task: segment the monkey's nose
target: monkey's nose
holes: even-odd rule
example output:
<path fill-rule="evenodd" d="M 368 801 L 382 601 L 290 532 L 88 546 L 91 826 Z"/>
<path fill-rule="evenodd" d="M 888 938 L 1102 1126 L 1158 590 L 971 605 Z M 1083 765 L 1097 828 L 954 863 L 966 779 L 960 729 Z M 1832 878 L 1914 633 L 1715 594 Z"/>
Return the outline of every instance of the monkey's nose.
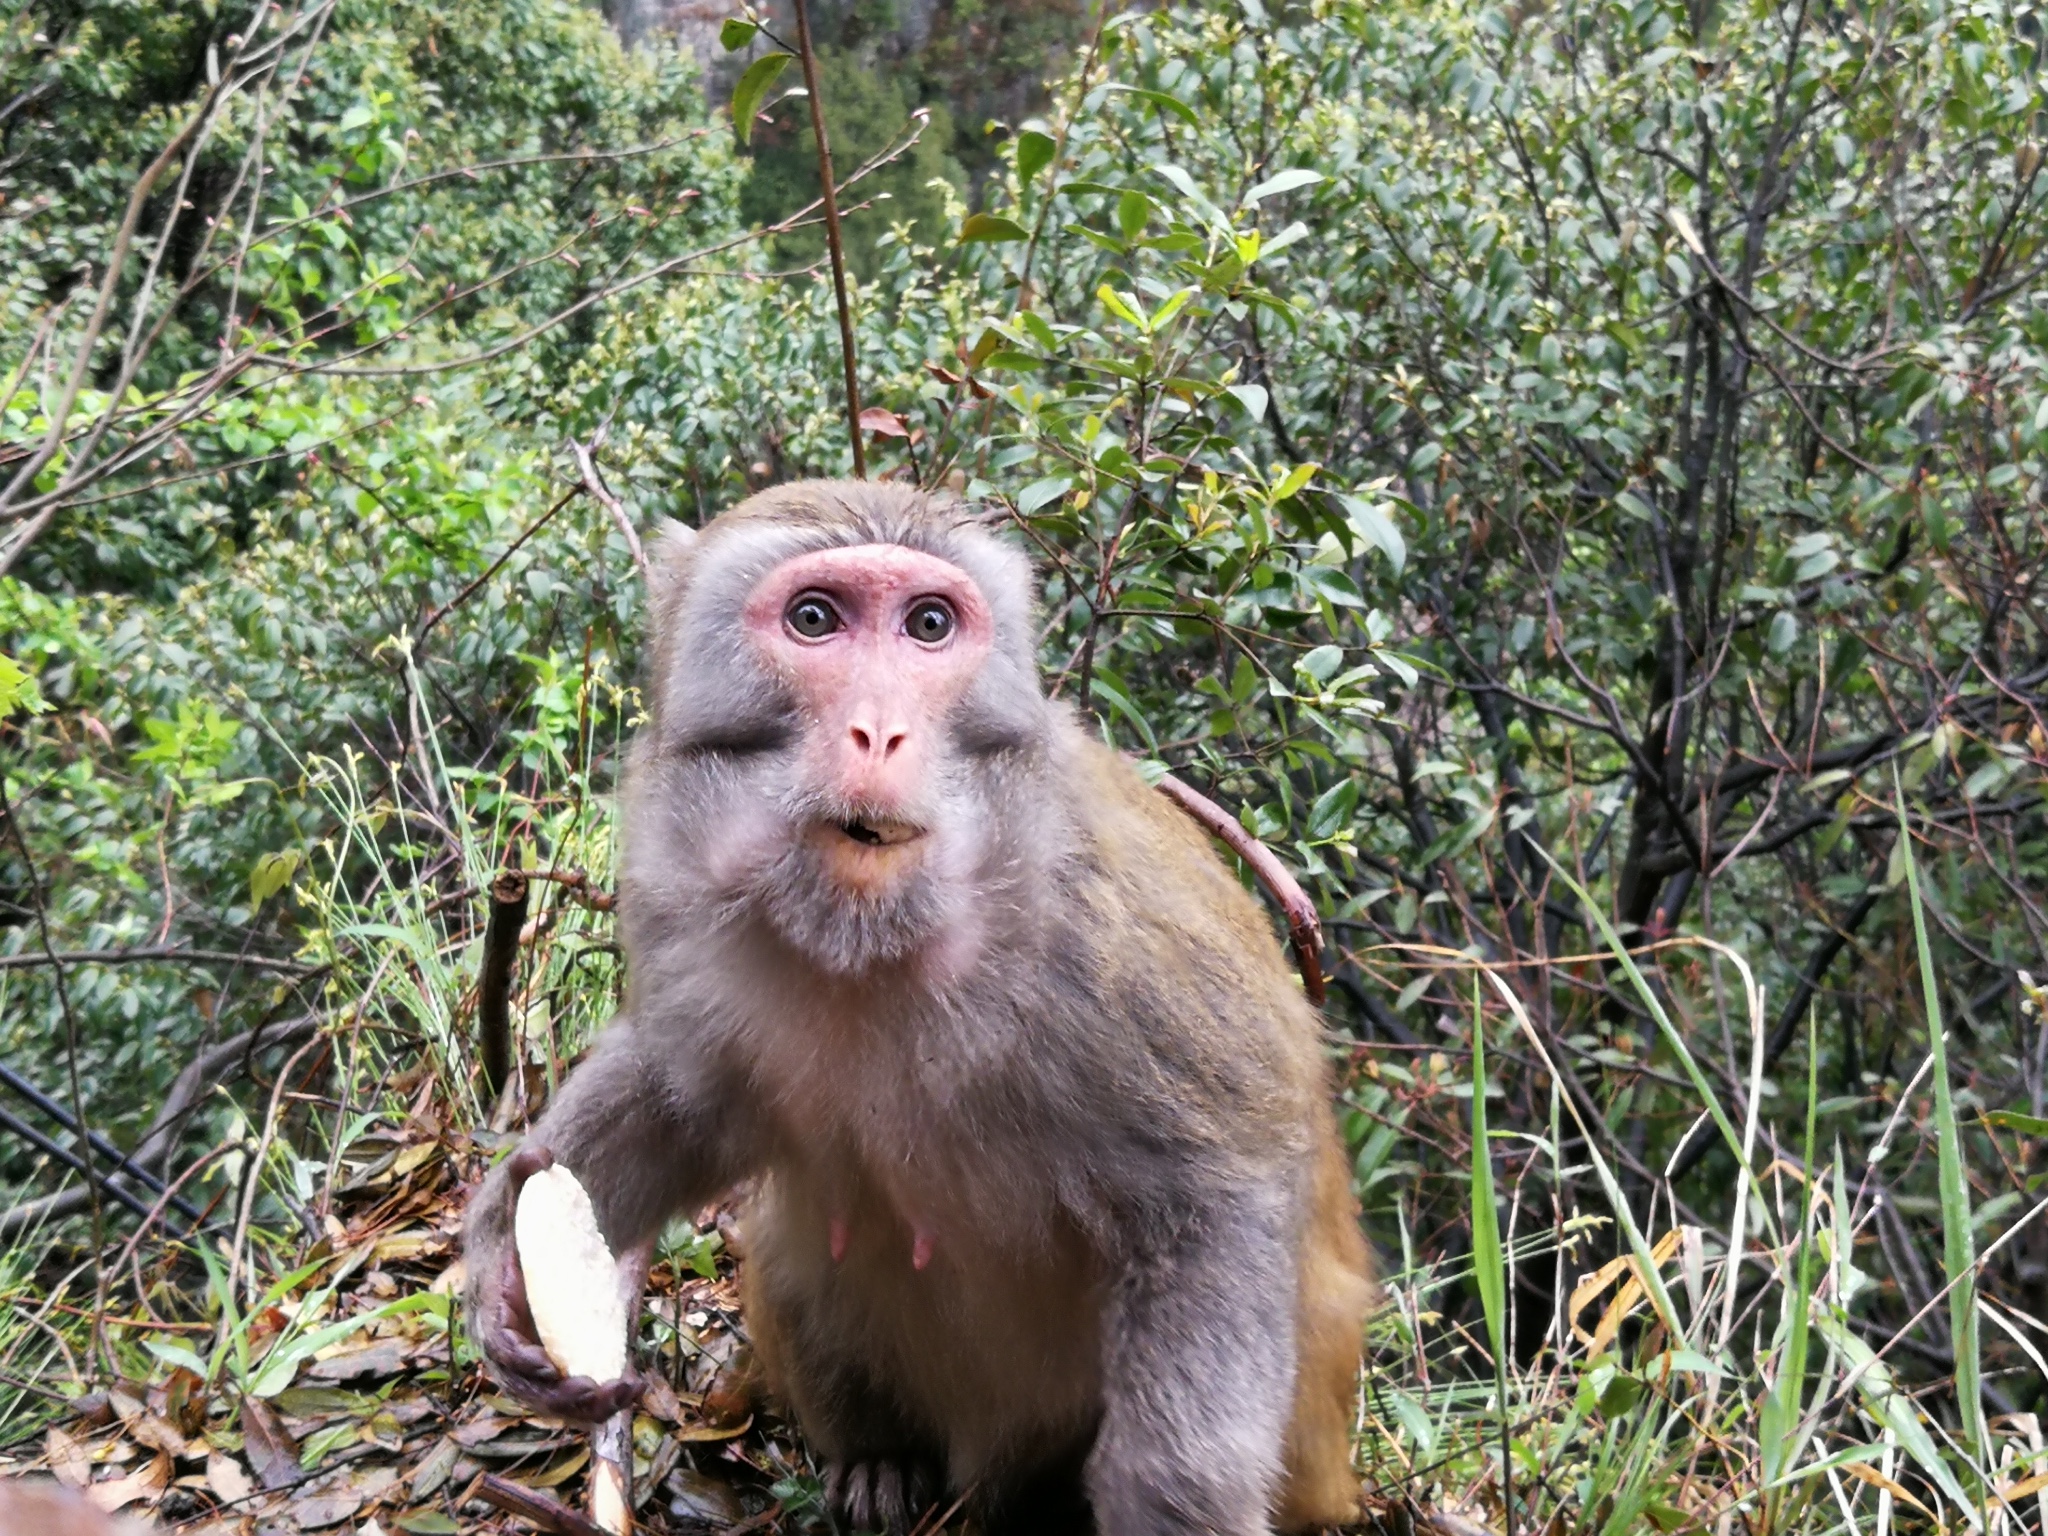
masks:
<path fill-rule="evenodd" d="M 901 748 L 908 738 L 908 728 L 892 726 L 880 726 L 869 722 L 857 721 L 849 727 L 849 736 L 856 755 L 863 758 L 874 758 L 886 762 Z"/>

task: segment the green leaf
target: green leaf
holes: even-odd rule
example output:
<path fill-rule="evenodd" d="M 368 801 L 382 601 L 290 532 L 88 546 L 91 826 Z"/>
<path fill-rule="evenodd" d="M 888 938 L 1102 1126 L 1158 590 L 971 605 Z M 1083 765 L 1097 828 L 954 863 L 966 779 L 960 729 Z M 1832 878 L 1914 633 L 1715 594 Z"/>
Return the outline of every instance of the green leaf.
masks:
<path fill-rule="evenodd" d="M 1228 385 L 1226 393 L 1237 400 L 1255 423 L 1264 418 L 1269 402 L 1268 390 L 1260 386 L 1251 384 Z"/>
<path fill-rule="evenodd" d="M 1113 673 L 1099 668 L 1090 679 L 1090 691 L 1093 696 L 1109 704 L 1115 712 L 1127 719 L 1142 737 L 1148 749 L 1156 753 L 1157 743 L 1152 729 L 1130 694 L 1127 685 Z"/>
<path fill-rule="evenodd" d="M 1790 651 L 1798 636 L 1798 619 L 1790 610 L 1780 610 L 1773 618 L 1767 634 L 1767 648 L 1773 656 L 1782 657 Z"/>
<path fill-rule="evenodd" d="M 1137 307 L 1135 297 L 1121 294 L 1105 282 L 1097 288 L 1096 295 L 1099 301 L 1117 317 L 1141 329 L 1148 328 L 1148 322 L 1141 309 Z"/>
<path fill-rule="evenodd" d="M 1144 230 L 1152 211 L 1152 201 L 1141 192 L 1130 190 L 1119 194 L 1116 214 L 1120 232 L 1127 243 L 1137 240 Z M 2044 406 L 2048 406 L 2048 400 L 2044 400 Z"/>
<path fill-rule="evenodd" d="M 1976 1290 L 1976 1264 L 1969 1192 L 1951 1088 L 1937 973 L 1933 964 L 1915 858 L 1895 761 L 1895 807 L 1916 944 L 1930 1050 L 1940 1202 L 1944 1240 L 1944 1267 L 1949 1283 L 1950 1335 L 1954 1357 L 1955 1389 L 1964 1446 L 1973 1456 L 1984 1443 Z"/>
<path fill-rule="evenodd" d="M 1020 514 L 1029 515 L 1064 494 L 1073 484 L 1070 476 L 1055 476 L 1038 480 L 1026 486 L 1016 497 L 1016 504 Z"/>
<path fill-rule="evenodd" d="M 1116 85 L 1114 89 L 1128 94 L 1178 118 L 1190 127 L 1200 127 L 1200 120 L 1194 109 L 1186 103 L 1164 92 L 1125 85 Z"/>
<path fill-rule="evenodd" d="M 1327 683 L 1342 666 L 1344 653 L 1341 647 L 1333 645 L 1322 645 L 1311 650 L 1294 663 L 1296 670 L 1307 675 L 1319 683 Z"/>
<path fill-rule="evenodd" d="M 1983 1117 L 1986 1122 L 1994 1127 L 2016 1131 L 2025 1135 L 2040 1137 L 2048 1136 L 2048 1119 L 2008 1110 L 1997 1110 L 1986 1113 Z"/>
<path fill-rule="evenodd" d="M 0 653 L 0 718 L 4 718 L 18 708 L 25 708 L 31 714 L 46 712 L 51 706 L 42 698 L 34 678 L 7 655 Z"/>
<path fill-rule="evenodd" d="M 1351 826 L 1360 792 L 1359 779 L 1347 775 L 1317 797 L 1310 809 L 1307 831 L 1310 838 L 1319 842 L 1333 837 Z"/>
<path fill-rule="evenodd" d="M 741 144 L 750 144 L 753 123 L 767 92 L 794 56 L 788 53 L 776 52 L 764 55 L 748 66 L 735 86 L 731 100 L 731 110 L 735 128 Z"/>
<path fill-rule="evenodd" d="M 1028 186 L 1038 173 L 1051 163 L 1057 151 L 1056 141 L 1045 133 L 1027 129 L 1019 134 L 1016 149 L 1016 161 L 1018 177 L 1021 185 Z"/>
<path fill-rule="evenodd" d="M 286 887 L 290 882 L 302 859 L 302 852 L 296 848 L 264 854 L 256 862 L 249 875 L 249 889 L 252 906 L 260 904 Z"/>
<path fill-rule="evenodd" d="M 749 45 L 760 31 L 759 24 L 736 17 L 724 19 L 720 29 L 719 40 L 723 48 L 728 51 L 736 51 Z"/>
<path fill-rule="evenodd" d="M 1006 217 L 984 213 L 970 214 L 963 222 L 959 238 L 960 243 L 981 242 L 997 243 L 1025 241 L 1029 239 L 1029 232 L 1016 222 Z"/>
<path fill-rule="evenodd" d="M 1504 1418 L 1509 1413 L 1505 1385 L 1507 1339 L 1505 1258 L 1500 1234 L 1487 1119 L 1484 1015 L 1480 980 L 1473 976 L 1471 1133 L 1472 1139 L 1471 1224 L 1476 1283 L 1480 1293 L 1500 1400 L 1497 1408 Z"/>
<path fill-rule="evenodd" d="M 1272 491 L 1269 499 L 1272 504 L 1277 504 L 1294 496 L 1307 486 L 1321 467 L 1318 463 L 1309 462 L 1295 465 Z"/>
<path fill-rule="evenodd" d="M 1261 182 L 1245 193 L 1243 201 L 1246 206 L 1253 206 L 1265 198 L 1282 194 L 1319 183 L 1326 179 L 1322 173 L 1308 168 L 1297 167 L 1283 170 Z"/>
<path fill-rule="evenodd" d="M 1351 525 L 1365 543 L 1383 552 L 1397 578 L 1403 573 L 1406 556 L 1405 541 L 1388 510 L 1355 496 L 1343 495 L 1338 498 L 1347 511 Z"/>

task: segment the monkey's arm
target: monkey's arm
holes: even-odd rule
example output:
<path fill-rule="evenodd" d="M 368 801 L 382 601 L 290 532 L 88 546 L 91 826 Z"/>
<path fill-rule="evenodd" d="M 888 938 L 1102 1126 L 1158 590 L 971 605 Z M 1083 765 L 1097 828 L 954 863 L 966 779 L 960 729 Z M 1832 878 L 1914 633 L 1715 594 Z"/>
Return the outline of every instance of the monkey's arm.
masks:
<path fill-rule="evenodd" d="M 1086 1472 L 1102 1536 L 1262 1536 L 1269 1531 L 1269 1504 L 1280 1475 L 1295 1364 L 1295 1277 L 1292 1253 L 1293 1214 L 1285 1193 L 1256 1175 L 1235 1189 L 1217 1188 L 1173 1201 L 1174 1210 L 1145 1217 L 1108 1298 L 1103 1320 L 1104 1417 Z"/>
<path fill-rule="evenodd" d="M 540 1345 L 528 1305 L 514 1238 L 514 1212 L 524 1179 L 555 1161 L 565 1165 L 587 1190 L 610 1249 L 619 1257 L 622 1285 L 645 1269 L 646 1248 L 673 1213 L 702 1202 L 741 1177 L 745 1165 L 733 1096 L 684 1041 L 647 1031 L 623 1016 L 604 1030 L 589 1057 L 574 1071 L 519 1150 L 493 1170 L 471 1202 L 465 1224 L 466 1301 L 469 1330 L 504 1385 L 521 1398 L 562 1417 L 601 1420 L 638 1397 L 636 1380 L 599 1384 L 582 1377 L 563 1378 Z"/>

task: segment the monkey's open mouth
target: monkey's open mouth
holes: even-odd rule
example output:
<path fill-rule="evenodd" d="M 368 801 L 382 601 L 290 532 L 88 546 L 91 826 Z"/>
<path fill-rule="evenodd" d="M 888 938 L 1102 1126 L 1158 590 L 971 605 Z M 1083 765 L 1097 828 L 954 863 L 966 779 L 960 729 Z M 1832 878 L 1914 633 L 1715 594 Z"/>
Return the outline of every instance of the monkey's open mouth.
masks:
<path fill-rule="evenodd" d="M 838 823 L 838 829 L 848 838 L 870 847 L 895 846 L 910 842 L 922 835 L 922 829 L 908 823 L 882 818 L 858 818 Z"/>

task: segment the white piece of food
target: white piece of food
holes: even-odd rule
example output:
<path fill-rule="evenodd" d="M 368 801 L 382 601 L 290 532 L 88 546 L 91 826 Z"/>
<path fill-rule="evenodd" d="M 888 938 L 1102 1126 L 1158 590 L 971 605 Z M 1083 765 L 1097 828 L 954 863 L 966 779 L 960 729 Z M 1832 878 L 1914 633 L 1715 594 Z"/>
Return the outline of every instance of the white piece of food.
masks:
<path fill-rule="evenodd" d="M 586 1376 L 601 1384 L 621 1379 L 626 1369 L 626 1315 L 616 1264 L 601 1231 L 587 1192 L 567 1167 L 558 1163 L 529 1177 L 521 1189 L 515 1214 L 515 1238 L 531 1313 L 543 1348 L 565 1376 Z"/>

